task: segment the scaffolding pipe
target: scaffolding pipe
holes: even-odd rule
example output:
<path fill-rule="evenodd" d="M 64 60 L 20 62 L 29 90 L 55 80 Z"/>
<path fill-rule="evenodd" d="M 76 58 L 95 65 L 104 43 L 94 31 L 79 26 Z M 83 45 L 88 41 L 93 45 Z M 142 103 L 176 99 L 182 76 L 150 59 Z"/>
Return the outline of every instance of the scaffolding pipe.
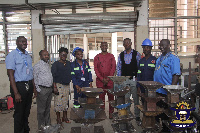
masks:
<path fill-rule="evenodd" d="M 175 0 L 175 9 L 174 7 L 175 13 L 174 26 L 174 50 L 175 54 L 179 54 L 177 52 L 177 0 Z"/>
<path fill-rule="evenodd" d="M 6 20 L 5 13 L 6 12 L 2 11 L 3 23 L 3 29 L 4 37 L 5 51 L 5 57 L 7 55 L 9 51 L 8 50 L 7 37 L 6 26 L 5 22 Z"/>

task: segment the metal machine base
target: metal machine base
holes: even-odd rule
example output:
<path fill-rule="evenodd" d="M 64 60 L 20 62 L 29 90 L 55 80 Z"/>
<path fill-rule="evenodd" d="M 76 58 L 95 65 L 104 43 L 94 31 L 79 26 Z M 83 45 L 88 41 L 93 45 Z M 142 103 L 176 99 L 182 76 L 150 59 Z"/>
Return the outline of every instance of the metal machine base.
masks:
<path fill-rule="evenodd" d="M 131 133 L 136 132 L 136 131 L 132 124 L 130 123 L 124 123 L 125 124 L 127 125 L 123 125 L 123 123 L 116 123 L 111 125 L 113 126 L 112 127 L 114 131 L 114 133 Z"/>
<path fill-rule="evenodd" d="M 71 132 L 69 133 L 105 133 L 103 126 L 94 126 L 94 131 L 93 132 L 88 129 L 87 131 L 87 129 L 83 130 L 81 130 L 81 127 L 73 127 L 71 128 Z"/>

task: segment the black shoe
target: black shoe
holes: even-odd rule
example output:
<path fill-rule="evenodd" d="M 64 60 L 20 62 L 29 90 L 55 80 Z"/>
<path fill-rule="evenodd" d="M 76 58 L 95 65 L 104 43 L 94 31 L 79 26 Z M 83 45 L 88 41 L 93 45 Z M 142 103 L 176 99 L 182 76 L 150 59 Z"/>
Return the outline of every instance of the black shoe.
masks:
<path fill-rule="evenodd" d="M 136 119 L 136 124 L 139 126 L 141 126 L 141 121 L 140 117 L 136 117 L 135 121 Z"/>
<path fill-rule="evenodd" d="M 170 133 L 170 131 L 165 129 L 162 129 L 160 133 Z"/>
<path fill-rule="evenodd" d="M 162 128 L 161 132 L 164 133 L 170 133 L 170 129 L 163 123 L 162 124 Z"/>
<path fill-rule="evenodd" d="M 141 122 L 141 121 L 140 117 L 136 117 L 136 119 L 134 120 Z"/>

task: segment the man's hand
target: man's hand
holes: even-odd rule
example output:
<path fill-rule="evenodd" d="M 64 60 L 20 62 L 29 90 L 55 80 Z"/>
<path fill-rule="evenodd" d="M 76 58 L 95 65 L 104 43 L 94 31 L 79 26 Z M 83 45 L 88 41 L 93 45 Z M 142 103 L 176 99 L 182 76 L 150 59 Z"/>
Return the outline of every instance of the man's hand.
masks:
<path fill-rule="evenodd" d="M 13 90 L 15 96 L 15 100 L 17 104 L 18 103 L 22 101 L 21 99 L 21 95 L 20 95 L 16 86 L 16 84 L 14 76 L 15 71 L 11 69 L 7 69 L 7 73 L 10 81 L 10 84 Z"/>
<path fill-rule="evenodd" d="M 104 77 L 102 81 L 104 86 L 105 86 L 105 79 Z"/>
<path fill-rule="evenodd" d="M 34 94 L 33 99 L 37 97 L 37 93 L 36 86 L 34 80 L 35 79 L 32 79 L 33 87 L 33 92 Z M 37 87 L 39 87 L 38 85 Z"/>
<path fill-rule="evenodd" d="M 139 86 L 137 89 L 137 93 L 141 93 L 141 90 Z"/>
<path fill-rule="evenodd" d="M 107 86 L 109 79 L 105 78 L 104 77 L 103 82 L 104 86 Z"/>
<path fill-rule="evenodd" d="M 21 101 L 21 95 L 18 93 L 15 94 L 15 99 L 16 103 L 21 103 L 22 99 Z"/>
<path fill-rule="evenodd" d="M 33 90 L 34 94 L 33 99 L 37 97 L 37 93 L 38 93 L 34 88 L 34 92 Z"/>
<path fill-rule="evenodd" d="M 90 88 L 93 88 L 92 81 L 90 84 Z"/>
<path fill-rule="evenodd" d="M 81 91 L 81 87 L 80 87 L 77 85 L 75 85 L 76 88 L 78 93 L 82 92 Z"/>
<path fill-rule="evenodd" d="M 56 86 L 54 86 L 54 94 L 57 94 L 58 92 L 58 90 Z"/>

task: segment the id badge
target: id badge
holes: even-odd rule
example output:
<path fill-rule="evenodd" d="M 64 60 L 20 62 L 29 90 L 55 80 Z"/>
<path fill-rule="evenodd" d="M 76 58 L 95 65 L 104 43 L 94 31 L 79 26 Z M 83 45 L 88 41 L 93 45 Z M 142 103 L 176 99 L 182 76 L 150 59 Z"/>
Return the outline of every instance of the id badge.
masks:
<path fill-rule="evenodd" d="M 85 78 L 83 77 L 80 79 L 83 81 L 85 81 Z"/>
<path fill-rule="evenodd" d="M 29 74 L 29 68 L 26 69 L 26 74 Z"/>
<path fill-rule="evenodd" d="M 25 83 L 25 87 L 28 92 L 29 89 L 29 84 L 27 83 Z"/>

